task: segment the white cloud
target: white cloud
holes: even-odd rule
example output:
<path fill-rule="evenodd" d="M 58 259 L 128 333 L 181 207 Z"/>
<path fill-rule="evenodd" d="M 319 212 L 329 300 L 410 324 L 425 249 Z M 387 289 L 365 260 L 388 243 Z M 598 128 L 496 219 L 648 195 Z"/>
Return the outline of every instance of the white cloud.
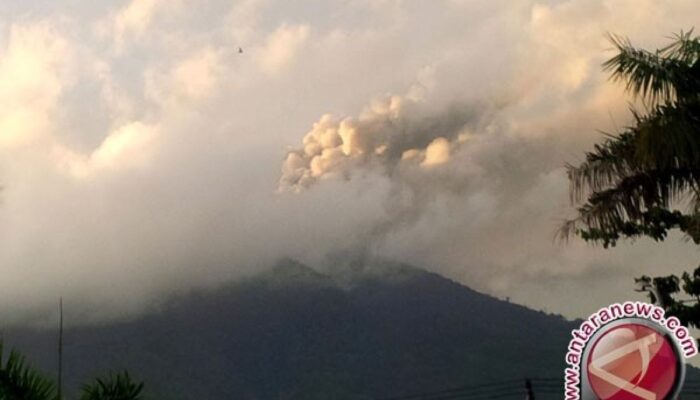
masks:
<path fill-rule="evenodd" d="M 101 98 L 100 100 L 109 111 L 110 117 L 116 121 L 120 121 L 132 117 L 135 112 L 135 105 L 131 98 L 119 84 L 115 78 L 113 69 L 107 60 L 95 59 L 92 65 L 92 73 L 99 84 Z"/>
<path fill-rule="evenodd" d="M 634 274 L 672 272 L 694 265 L 695 248 L 674 242 L 665 247 L 625 246 L 608 252 L 576 242 L 564 247 L 551 242 L 558 220 L 570 213 L 563 163 L 577 160 L 600 136 L 596 129 L 611 131 L 629 122 L 626 96 L 600 70 L 600 63 L 609 56 L 606 31 L 630 36 L 634 42 L 651 48 L 664 44 L 667 34 L 692 26 L 700 14 L 695 1 L 614 0 L 528 1 L 509 4 L 487 1 L 406 2 L 402 1 L 326 3 L 331 15 L 272 0 L 198 3 L 133 0 L 114 10 L 99 4 L 73 16 L 26 14 L 0 26 L 0 177 L 3 186 L 0 225 L 0 312 L 27 315 L 48 309 L 60 293 L 87 315 L 136 311 L 172 292 L 227 281 L 287 255 L 311 262 L 336 249 L 357 248 L 428 267 L 482 290 L 571 315 L 581 315 L 605 301 L 631 296 L 627 286 Z M 296 193 L 276 193 L 277 183 Z"/>
<path fill-rule="evenodd" d="M 305 25 L 290 26 L 282 25 L 276 30 L 268 35 L 264 46 L 257 55 L 261 68 L 267 73 L 271 75 L 279 74 L 293 62 L 297 54 L 309 37 L 310 32 L 310 28 Z"/>
<path fill-rule="evenodd" d="M 111 132 L 93 152 L 86 156 L 82 155 L 62 146 L 58 146 L 54 149 L 59 165 L 63 165 L 71 175 L 77 178 L 88 178 L 105 170 L 118 170 L 133 167 L 146 168 L 155 150 L 158 131 L 157 127 L 147 125 L 139 121 L 135 121 L 124 125 Z"/>
<path fill-rule="evenodd" d="M 260 9 L 268 2 L 265 0 L 243 0 L 234 4 L 227 16 L 226 21 L 226 30 L 231 36 L 232 42 L 240 47 L 245 47 L 256 39 L 259 22 Z"/>
<path fill-rule="evenodd" d="M 9 147 L 31 144 L 43 135 L 57 107 L 60 96 L 65 87 L 70 84 L 73 78 L 68 70 L 72 54 L 69 44 L 47 21 L 34 24 L 11 25 L 6 45 L 0 58 L 0 146 Z"/>
<path fill-rule="evenodd" d="M 147 96 L 164 107 L 169 103 L 186 103 L 205 99 L 216 91 L 223 69 L 221 55 L 216 49 L 208 47 L 203 49 L 198 49 L 183 59 L 178 61 L 166 71 L 159 69 L 149 70 L 146 74 L 146 92 Z"/>
<path fill-rule="evenodd" d="M 421 165 L 427 167 L 443 164 L 449 161 L 451 144 L 448 140 L 442 137 L 438 137 L 431 142 L 425 149 L 425 158 Z"/>
<path fill-rule="evenodd" d="M 154 16 L 160 7 L 168 7 L 168 3 L 161 0 L 131 0 L 127 5 L 116 13 L 112 19 L 114 40 L 117 48 L 121 48 L 124 44 L 125 40 L 132 38 L 137 38 L 145 32 L 150 26 Z"/>

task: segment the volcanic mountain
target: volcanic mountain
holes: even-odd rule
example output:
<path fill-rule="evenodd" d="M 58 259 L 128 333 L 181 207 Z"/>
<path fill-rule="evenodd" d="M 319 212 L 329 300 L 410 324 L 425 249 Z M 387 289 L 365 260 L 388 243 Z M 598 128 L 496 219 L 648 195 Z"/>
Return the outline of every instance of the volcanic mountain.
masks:
<path fill-rule="evenodd" d="M 76 393 L 81 383 L 113 371 L 128 369 L 131 375 L 146 382 L 148 398 L 208 400 L 241 399 L 253 400 L 282 399 L 356 400 L 390 398 L 471 386 L 477 391 L 448 391 L 439 398 L 460 399 L 515 391 L 512 398 L 524 398 L 520 391 L 526 378 L 532 378 L 540 399 L 561 397 L 558 380 L 540 388 L 536 385 L 563 377 L 565 349 L 574 324 L 556 316 L 488 296 L 433 273 L 406 265 L 388 263 L 331 269 L 323 273 L 288 259 L 267 272 L 212 290 L 194 292 L 174 298 L 155 311 L 135 319 L 103 325 L 67 328 L 64 334 L 64 378 L 70 394 Z M 30 361 L 52 377 L 56 371 L 56 332 L 17 328 L 5 329 L 5 343 L 26 354 Z"/>

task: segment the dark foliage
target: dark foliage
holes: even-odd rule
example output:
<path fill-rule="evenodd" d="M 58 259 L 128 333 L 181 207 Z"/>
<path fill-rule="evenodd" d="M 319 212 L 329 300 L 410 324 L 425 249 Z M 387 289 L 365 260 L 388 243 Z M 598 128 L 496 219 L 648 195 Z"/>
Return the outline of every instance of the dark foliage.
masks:
<path fill-rule="evenodd" d="M 59 395 L 53 382 L 45 377 L 33 367 L 26 362 L 24 357 L 16 351 L 11 351 L 6 360 L 3 356 L 3 344 L 0 340 L 0 400 L 58 400 Z M 96 379 L 93 383 L 84 385 L 81 400 L 143 400 L 141 394 L 144 385 L 133 381 L 127 371 L 115 375 L 111 375 L 106 379 Z"/>
<path fill-rule="evenodd" d="M 137 383 L 133 381 L 127 371 L 115 375 L 111 375 L 105 379 L 98 378 L 93 383 L 84 385 L 81 400 L 142 400 L 143 383 Z"/>
<path fill-rule="evenodd" d="M 56 395 L 54 384 L 25 362 L 24 357 L 14 350 L 4 360 L 3 347 L 3 343 L 0 341 L 0 400 L 50 400 L 55 399 Z"/>
<path fill-rule="evenodd" d="M 627 39 L 610 36 L 618 54 L 604 64 L 604 68 L 612 73 L 612 79 L 625 81 L 628 90 L 644 101 L 648 108 L 645 114 L 634 111 L 635 124 L 616 135 L 610 135 L 587 154 L 584 162 L 577 166 L 568 165 L 572 202 L 579 205 L 577 218 L 568 221 L 562 226 L 561 234 L 565 237 L 576 234 L 585 240 L 601 244 L 605 247 L 613 246 L 622 238 L 649 237 L 657 241 L 663 241 L 671 229 L 678 229 L 696 244 L 700 244 L 700 39 L 691 32 L 681 32 L 669 46 L 652 52 L 633 47 Z M 656 277 L 643 276 L 636 281 L 648 291 L 652 301 L 662 305 L 669 314 L 677 316 L 685 325 L 700 326 L 700 267 L 691 275 Z M 682 291 L 692 298 L 679 300 L 675 297 Z"/>
<path fill-rule="evenodd" d="M 560 231 L 565 238 L 575 233 L 588 241 L 603 243 L 605 247 L 614 246 L 619 239 L 646 236 L 658 240 L 666 239 L 670 229 L 679 229 L 695 242 L 700 244 L 700 130 L 700 41 L 692 32 L 677 34 L 675 41 L 667 47 L 651 52 L 633 47 L 628 40 L 615 37 L 611 38 L 619 53 L 603 65 L 611 73 L 613 79 L 625 81 L 629 90 L 648 104 L 648 112 L 643 114 L 633 110 L 636 123 L 617 135 L 610 135 L 587 154 L 584 163 L 568 166 L 572 202 L 579 205 L 577 218 L 567 221 Z"/>

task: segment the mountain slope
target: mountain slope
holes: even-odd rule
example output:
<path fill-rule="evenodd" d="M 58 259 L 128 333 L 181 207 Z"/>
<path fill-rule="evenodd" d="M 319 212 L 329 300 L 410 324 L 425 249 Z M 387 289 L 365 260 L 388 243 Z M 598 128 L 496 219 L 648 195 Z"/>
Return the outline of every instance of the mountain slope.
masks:
<path fill-rule="evenodd" d="M 463 385 L 530 377 L 560 377 L 564 368 L 563 357 L 572 324 L 562 319 L 484 295 L 437 275 L 406 266 L 389 265 L 377 270 L 335 272 L 327 276 L 295 262 L 285 262 L 274 270 L 216 291 L 193 294 L 172 300 L 160 313 L 101 327 L 74 328 L 66 331 L 65 368 L 67 386 L 74 392 L 80 383 L 98 374 L 123 368 L 146 381 L 150 393 L 161 399 L 368 399 L 431 391 Z M 55 371 L 55 333 L 12 330 L 7 334 L 10 345 L 15 345 L 46 371 Z"/>

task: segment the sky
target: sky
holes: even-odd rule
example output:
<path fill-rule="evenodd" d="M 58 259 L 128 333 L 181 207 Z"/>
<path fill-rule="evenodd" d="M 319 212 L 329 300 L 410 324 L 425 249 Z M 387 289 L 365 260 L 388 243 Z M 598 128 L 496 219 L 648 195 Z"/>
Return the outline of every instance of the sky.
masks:
<path fill-rule="evenodd" d="M 564 165 L 579 162 L 605 132 L 615 133 L 631 123 L 631 97 L 600 68 L 614 54 L 606 33 L 626 36 L 637 46 L 653 49 L 667 44 L 671 34 L 692 28 L 700 13 L 695 0 L 513 0 L 393 0 L 225 1 L 143 0 L 119 1 L 36 0 L 0 2 L 0 316 L 7 321 L 40 323 L 54 317 L 57 298 L 63 296 L 75 319 L 85 322 L 132 316 L 177 293 L 223 284 L 264 269 L 285 257 L 320 267 L 335 253 L 404 262 L 436 272 L 483 292 L 572 318 L 583 317 L 613 301 L 644 298 L 633 290 L 634 276 L 676 273 L 696 267 L 698 248 L 676 234 L 661 244 L 639 239 L 608 250 L 576 240 L 565 243 L 553 239 L 560 223 L 573 215 Z"/>

